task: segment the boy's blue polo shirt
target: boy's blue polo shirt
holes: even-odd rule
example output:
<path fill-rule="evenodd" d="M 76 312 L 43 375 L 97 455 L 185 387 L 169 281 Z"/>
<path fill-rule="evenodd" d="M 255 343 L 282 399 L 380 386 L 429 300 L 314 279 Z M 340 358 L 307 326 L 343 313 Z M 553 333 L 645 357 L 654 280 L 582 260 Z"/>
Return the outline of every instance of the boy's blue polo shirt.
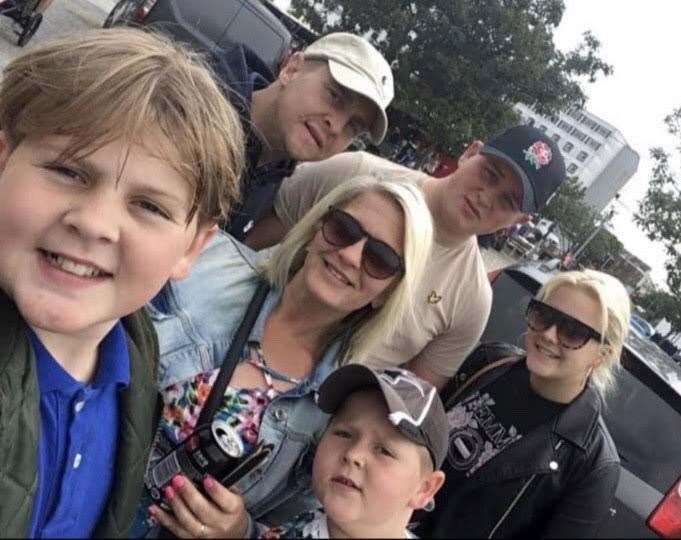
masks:
<path fill-rule="evenodd" d="M 91 535 L 107 500 L 113 478 L 118 430 L 118 392 L 129 384 L 130 376 L 129 357 L 124 329 L 120 320 L 100 344 L 98 364 L 95 376 L 90 384 L 81 383 L 69 375 L 56 361 L 32 330 L 28 332 L 36 355 L 38 380 L 40 391 L 40 435 L 38 447 L 38 486 L 33 502 L 32 515 L 27 537 L 87 537 Z"/>

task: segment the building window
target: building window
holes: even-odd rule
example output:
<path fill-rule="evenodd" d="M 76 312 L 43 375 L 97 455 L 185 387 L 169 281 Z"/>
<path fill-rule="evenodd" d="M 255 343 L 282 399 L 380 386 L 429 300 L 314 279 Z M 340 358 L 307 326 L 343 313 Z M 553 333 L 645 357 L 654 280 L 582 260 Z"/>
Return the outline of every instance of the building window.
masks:
<path fill-rule="evenodd" d="M 578 166 L 574 163 L 572 163 L 568 166 L 567 171 L 567 172 L 571 174 L 575 173 L 578 169 Z"/>
<path fill-rule="evenodd" d="M 590 148 L 592 148 L 594 151 L 598 151 L 601 147 L 602 145 L 596 141 L 590 138 L 586 141 L 586 142 Z"/>
<path fill-rule="evenodd" d="M 607 138 L 611 135 L 612 131 L 602 126 L 598 125 L 595 129 L 596 132 L 601 135 L 605 138 Z"/>
<path fill-rule="evenodd" d="M 570 123 L 563 120 L 559 120 L 558 127 L 569 133 L 572 131 L 573 127 Z"/>
<path fill-rule="evenodd" d="M 550 137 L 554 140 L 553 141 L 557 142 L 560 141 L 561 137 L 559 134 L 554 134 Z"/>
<path fill-rule="evenodd" d="M 584 162 L 588 157 L 588 153 L 584 151 L 580 151 L 577 156 L 577 160 Z"/>
<path fill-rule="evenodd" d="M 583 142 L 588 138 L 587 134 L 576 128 L 574 128 L 571 134 L 576 138 Z"/>
<path fill-rule="evenodd" d="M 570 142 L 566 142 L 563 146 L 563 150 L 565 153 L 569 153 L 574 147 L 574 145 Z"/>
<path fill-rule="evenodd" d="M 546 132 L 547 128 L 547 126 L 542 124 L 542 125 L 539 126 L 539 129 L 544 132 Z"/>

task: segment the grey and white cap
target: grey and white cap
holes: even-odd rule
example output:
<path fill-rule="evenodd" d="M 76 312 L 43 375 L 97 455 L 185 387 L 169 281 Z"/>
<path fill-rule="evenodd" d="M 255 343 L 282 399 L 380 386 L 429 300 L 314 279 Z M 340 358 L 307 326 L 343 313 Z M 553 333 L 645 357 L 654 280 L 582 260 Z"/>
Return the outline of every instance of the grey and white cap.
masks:
<path fill-rule="evenodd" d="M 427 448 L 436 470 L 440 468 L 446 456 L 448 447 L 448 425 L 445 410 L 436 388 L 426 381 L 419 378 L 411 372 L 397 368 L 375 370 L 361 364 L 350 364 L 340 368 L 327 377 L 320 387 L 317 398 L 318 407 L 331 415 L 339 408 L 350 394 L 361 389 L 376 388 L 382 392 L 389 411 L 388 419 L 403 435 L 412 441 Z"/>

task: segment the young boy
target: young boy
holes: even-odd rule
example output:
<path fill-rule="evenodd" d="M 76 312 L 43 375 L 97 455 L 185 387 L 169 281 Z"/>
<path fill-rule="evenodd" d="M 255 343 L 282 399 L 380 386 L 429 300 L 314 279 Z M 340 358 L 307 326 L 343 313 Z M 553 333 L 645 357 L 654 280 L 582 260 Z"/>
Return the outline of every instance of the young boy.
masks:
<path fill-rule="evenodd" d="M 154 384 L 158 351 L 153 327 L 140 309 L 169 279 L 181 279 L 234 200 L 243 161 L 243 136 L 238 118 L 202 62 L 181 47 L 137 30 L 98 30 L 32 49 L 6 66 L 0 92 L 0 407 L 0 535 L 11 537 L 125 537 L 141 493 L 144 469 L 155 425 L 157 396 Z"/>
<path fill-rule="evenodd" d="M 435 388 L 410 372 L 399 369 L 376 371 L 358 364 L 351 364 L 341 368 L 328 377 L 319 389 L 318 404 L 323 411 L 334 415 L 316 451 L 313 465 L 312 482 L 313 489 L 322 506 L 319 510 L 302 514 L 290 523 L 262 531 L 261 538 L 385 538 L 412 537 L 406 528 L 414 510 L 425 507 L 429 503 L 444 481 L 444 473 L 439 470 L 446 456 L 448 441 L 447 421 L 443 406 Z"/>

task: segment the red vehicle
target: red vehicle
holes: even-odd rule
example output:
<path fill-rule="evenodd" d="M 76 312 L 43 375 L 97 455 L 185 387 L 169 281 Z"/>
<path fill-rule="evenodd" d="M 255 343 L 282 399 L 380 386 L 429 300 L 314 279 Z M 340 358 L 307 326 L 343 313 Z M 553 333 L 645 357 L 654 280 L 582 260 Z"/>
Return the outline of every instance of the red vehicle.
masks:
<path fill-rule="evenodd" d="M 0 0 L 0 14 L 10 18 L 15 22 L 15 32 L 17 35 L 17 45 L 23 47 L 33 36 L 42 22 L 43 13 L 52 2 L 52 0 Z"/>

